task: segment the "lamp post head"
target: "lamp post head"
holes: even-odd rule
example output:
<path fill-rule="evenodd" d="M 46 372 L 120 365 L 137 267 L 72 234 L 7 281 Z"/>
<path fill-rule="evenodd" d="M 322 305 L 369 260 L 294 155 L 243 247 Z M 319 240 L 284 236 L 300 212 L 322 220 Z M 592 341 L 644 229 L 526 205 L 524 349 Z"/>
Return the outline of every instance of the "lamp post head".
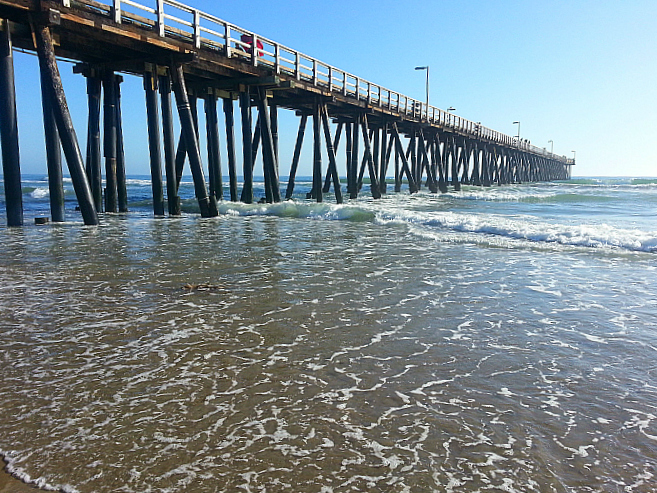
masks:
<path fill-rule="evenodd" d="M 426 66 L 419 66 L 414 68 L 416 69 L 414 70 L 426 70 L 430 67 Z"/>
<path fill-rule="evenodd" d="M 454 111 L 457 109 L 455 108 L 450 106 L 450 108 L 449 106 L 446 110 L 447 112 Z"/>

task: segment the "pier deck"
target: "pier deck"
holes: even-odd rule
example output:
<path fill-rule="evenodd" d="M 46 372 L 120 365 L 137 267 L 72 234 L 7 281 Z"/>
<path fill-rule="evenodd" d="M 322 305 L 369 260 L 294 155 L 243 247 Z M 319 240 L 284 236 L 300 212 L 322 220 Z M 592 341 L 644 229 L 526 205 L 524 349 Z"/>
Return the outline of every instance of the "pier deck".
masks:
<path fill-rule="evenodd" d="M 461 183 L 484 185 L 569 178 L 573 161 L 499 132 L 358 77 L 212 15 L 171 0 L 115 0 L 104 3 L 91 0 L 0 0 L 0 16 L 8 49 L 3 58 L 5 65 L 11 65 L 11 46 L 39 53 L 45 114 L 53 113 L 54 129 L 49 131 L 45 118 L 46 138 L 55 150 L 60 136 L 85 222 L 94 225 L 99 211 L 116 212 L 126 211 L 120 104 L 120 73 L 143 76 L 147 102 L 155 215 L 164 215 L 164 188 L 168 194 L 169 214 L 180 214 L 176 193 L 186 156 L 189 160 L 202 216 L 216 215 L 216 202 L 224 196 L 219 156 L 220 142 L 216 100 L 223 102 L 231 200 L 252 201 L 253 162 L 259 148 L 262 152 L 267 202 L 282 200 L 279 179 L 277 112 L 279 108 L 292 110 L 302 117 L 285 197 L 291 196 L 307 119 L 312 119 L 314 152 L 312 197 L 320 202 L 333 183 L 336 201 L 343 201 L 336 155 L 340 141 L 345 141 L 347 190 L 349 198 L 357 198 L 366 170 L 370 177 L 372 195 L 377 198 L 387 191 L 385 181 L 392 158 L 395 163 L 395 191 L 399 191 L 404 180 L 412 193 L 424 184 L 433 192 L 446 191 L 449 184 L 458 190 Z M 56 67 L 55 56 L 77 61 L 76 71 L 87 78 L 89 105 L 86 164 L 82 161 L 72 125 L 66 120 L 66 101 Z M 3 121 L 3 164 L 7 178 L 21 173 L 11 154 L 13 123 L 10 109 L 5 110 Z M 204 99 L 208 136 L 207 183 L 198 144 L 197 99 Z M 240 194 L 237 188 L 237 159 L 234 142 L 234 100 L 239 101 L 242 130 L 242 174 L 245 184 Z M 182 129 L 176 151 L 171 124 L 170 88 L 174 90 Z M 103 147 L 107 188 L 103 198 L 101 165 L 100 100 L 104 104 Z M 8 193 L 9 225 L 17 222 L 16 206 Z M 166 188 L 162 182 L 161 120 L 163 127 Z M 6 70 L 1 73 L 4 85 L 13 85 L 13 72 Z M 57 174 L 54 149 L 49 154 L 49 170 Z M 322 140 L 329 159 L 327 170 L 322 168 Z M 160 97 L 162 119 L 158 115 L 157 92 Z M 252 114 L 252 107 L 257 108 L 257 119 Z"/>

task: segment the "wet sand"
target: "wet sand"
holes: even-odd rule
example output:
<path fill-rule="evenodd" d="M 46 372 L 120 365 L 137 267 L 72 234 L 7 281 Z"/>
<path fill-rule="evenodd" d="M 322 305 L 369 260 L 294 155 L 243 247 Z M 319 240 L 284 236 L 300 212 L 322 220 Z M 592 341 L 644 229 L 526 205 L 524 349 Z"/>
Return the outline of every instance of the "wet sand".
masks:
<path fill-rule="evenodd" d="M 40 490 L 36 488 L 27 485 L 8 474 L 4 467 L 0 459 L 0 465 L 3 466 L 0 470 L 0 493 L 33 493 Z"/>

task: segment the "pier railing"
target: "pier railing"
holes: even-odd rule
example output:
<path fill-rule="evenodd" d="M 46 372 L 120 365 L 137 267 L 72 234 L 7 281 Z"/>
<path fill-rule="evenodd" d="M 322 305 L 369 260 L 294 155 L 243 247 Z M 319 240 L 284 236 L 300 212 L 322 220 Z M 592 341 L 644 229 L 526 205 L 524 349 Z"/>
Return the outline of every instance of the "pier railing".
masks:
<path fill-rule="evenodd" d="M 117 23 L 137 24 L 157 32 L 159 36 L 173 38 L 190 42 L 198 49 L 220 52 L 228 58 L 238 57 L 255 66 L 266 66 L 278 74 L 283 74 L 325 90 L 339 93 L 346 98 L 350 98 L 389 110 L 461 133 L 510 147 L 514 147 L 536 154 L 563 161 L 565 157 L 555 155 L 526 142 L 496 131 L 469 120 L 384 87 L 333 66 L 253 32 L 242 28 L 212 15 L 174 0 L 149 0 L 143 3 L 133 0 L 62 0 L 63 6 L 69 7 L 73 4 L 84 6 L 107 15 Z"/>

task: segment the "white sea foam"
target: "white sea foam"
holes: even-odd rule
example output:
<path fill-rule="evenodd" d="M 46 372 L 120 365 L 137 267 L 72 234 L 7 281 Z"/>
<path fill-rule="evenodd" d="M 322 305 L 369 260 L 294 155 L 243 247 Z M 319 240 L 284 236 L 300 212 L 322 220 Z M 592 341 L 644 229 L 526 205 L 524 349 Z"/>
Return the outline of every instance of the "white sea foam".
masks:
<path fill-rule="evenodd" d="M 35 199 L 41 199 L 49 196 L 49 188 L 45 187 L 36 187 L 30 194 L 31 197 Z"/>
<path fill-rule="evenodd" d="M 439 239 L 442 233 L 447 233 L 444 237 L 447 242 L 455 238 L 448 233 L 465 233 L 487 236 L 478 240 L 468 235 L 459 240 L 496 244 L 489 237 L 512 240 L 521 240 L 537 243 L 557 244 L 580 247 L 615 248 L 634 251 L 657 252 L 657 232 L 647 232 L 635 229 L 623 229 L 604 224 L 592 224 L 576 225 L 546 222 L 529 216 L 521 217 L 511 217 L 494 214 L 474 213 L 398 211 L 377 213 L 377 219 L 381 224 L 397 223 L 410 224 L 416 226 L 413 232 Z"/>

